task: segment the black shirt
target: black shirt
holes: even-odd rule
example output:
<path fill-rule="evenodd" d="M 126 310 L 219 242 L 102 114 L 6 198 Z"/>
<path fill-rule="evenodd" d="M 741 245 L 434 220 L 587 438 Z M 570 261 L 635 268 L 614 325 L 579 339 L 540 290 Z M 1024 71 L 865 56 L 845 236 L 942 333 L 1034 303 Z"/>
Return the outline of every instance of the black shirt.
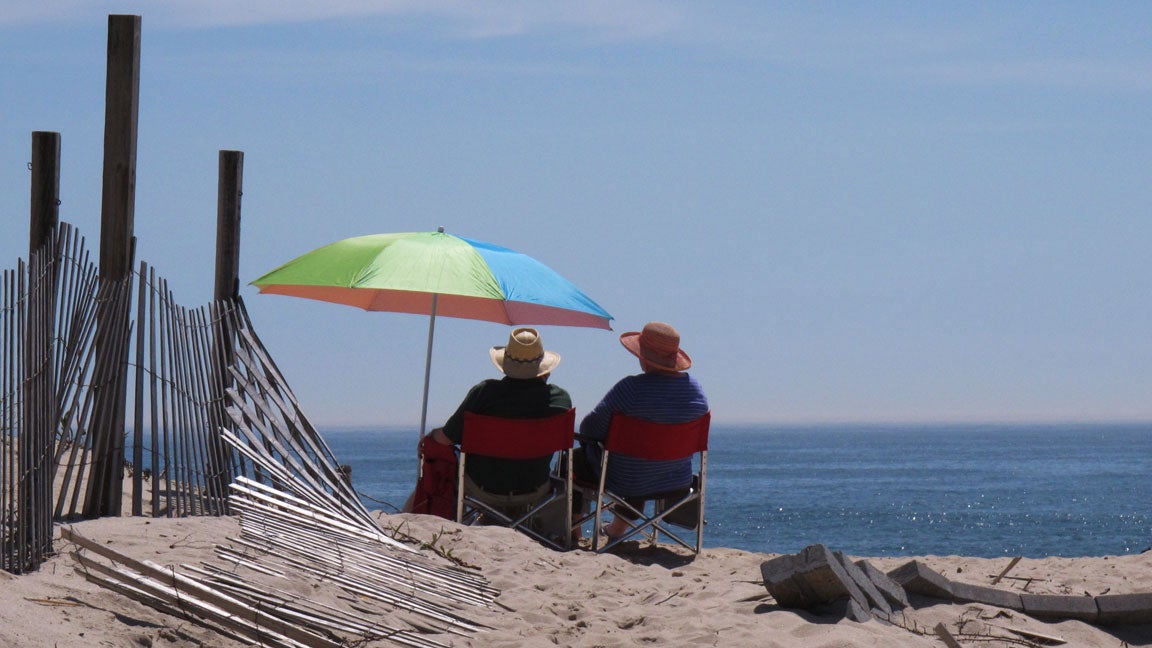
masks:
<path fill-rule="evenodd" d="M 498 417 L 523 419 L 544 418 L 565 412 L 572 407 L 569 394 L 559 386 L 551 385 L 541 378 L 523 380 L 505 377 L 499 380 L 493 379 L 484 380 L 473 387 L 443 427 L 444 434 L 457 445 L 462 440 L 464 411 Z M 552 457 L 522 460 L 498 459 L 470 454 L 465 469 L 466 474 L 478 485 L 489 492 L 502 494 L 531 492 L 547 481 Z"/>

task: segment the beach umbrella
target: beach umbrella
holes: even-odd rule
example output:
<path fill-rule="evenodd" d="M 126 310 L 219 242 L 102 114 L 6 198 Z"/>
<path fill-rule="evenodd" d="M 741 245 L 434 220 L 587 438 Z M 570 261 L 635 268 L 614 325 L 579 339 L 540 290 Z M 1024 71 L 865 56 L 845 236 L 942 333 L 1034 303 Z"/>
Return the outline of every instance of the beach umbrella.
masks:
<path fill-rule="evenodd" d="M 568 280 L 530 256 L 489 243 L 448 234 L 441 227 L 435 232 L 391 233 L 353 237 L 325 245 L 285 263 L 252 282 L 264 294 L 280 294 L 354 306 L 367 310 L 430 315 L 420 429 L 421 438 L 425 432 L 431 359 L 436 316 L 442 316 L 516 325 L 555 325 L 609 329 L 612 316 Z"/>

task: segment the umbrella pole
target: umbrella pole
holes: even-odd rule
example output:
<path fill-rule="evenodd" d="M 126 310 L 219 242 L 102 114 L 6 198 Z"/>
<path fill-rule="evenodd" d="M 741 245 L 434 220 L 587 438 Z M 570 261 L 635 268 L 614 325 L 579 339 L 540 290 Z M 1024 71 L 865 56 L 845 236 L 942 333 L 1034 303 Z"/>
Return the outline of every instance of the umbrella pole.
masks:
<path fill-rule="evenodd" d="M 420 425 L 420 439 L 422 440 L 425 435 L 429 386 L 430 382 L 430 368 L 432 353 L 438 294 L 433 292 L 429 327 L 426 357 L 426 365 L 424 377 L 422 407 Z"/>

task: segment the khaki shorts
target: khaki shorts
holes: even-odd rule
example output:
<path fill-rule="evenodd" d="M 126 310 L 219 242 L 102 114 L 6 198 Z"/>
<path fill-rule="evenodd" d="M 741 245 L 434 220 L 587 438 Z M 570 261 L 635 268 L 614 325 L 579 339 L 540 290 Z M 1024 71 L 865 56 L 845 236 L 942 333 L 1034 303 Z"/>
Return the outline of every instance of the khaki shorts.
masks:
<path fill-rule="evenodd" d="M 525 514 L 534 506 L 548 497 L 552 491 L 552 481 L 547 481 L 534 491 L 529 493 L 510 495 L 490 493 L 479 486 L 465 473 L 464 486 L 467 495 L 488 505 L 514 520 Z M 568 525 L 565 519 L 565 504 L 562 497 L 535 514 L 528 522 L 528 526 L 539 533 L 559 537 L 568 532 Z"/>

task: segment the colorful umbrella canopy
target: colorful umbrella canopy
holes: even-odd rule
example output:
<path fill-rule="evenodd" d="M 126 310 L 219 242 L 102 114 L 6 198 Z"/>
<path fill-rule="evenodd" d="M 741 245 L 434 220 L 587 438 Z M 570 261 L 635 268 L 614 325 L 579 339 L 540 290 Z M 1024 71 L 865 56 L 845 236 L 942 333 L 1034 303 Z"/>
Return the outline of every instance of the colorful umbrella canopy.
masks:
<path fill-rule="evenodd" d="M 264 294 L 280 294 L 355 306 L 366 310 L 426 314 L 430 317 L 421 424 L 421 436 L 425 428 L 432 343 L 436 315 L 516 325 L 557 325 L 609 329 L 612 316 L 565 278 L 538 261 L 519 252 L 477 240 L 446 234 L 442 228 L 435 232 L 377 234 L 350 238 L 318 248 L 286 263 L 251 282 Z"/>

